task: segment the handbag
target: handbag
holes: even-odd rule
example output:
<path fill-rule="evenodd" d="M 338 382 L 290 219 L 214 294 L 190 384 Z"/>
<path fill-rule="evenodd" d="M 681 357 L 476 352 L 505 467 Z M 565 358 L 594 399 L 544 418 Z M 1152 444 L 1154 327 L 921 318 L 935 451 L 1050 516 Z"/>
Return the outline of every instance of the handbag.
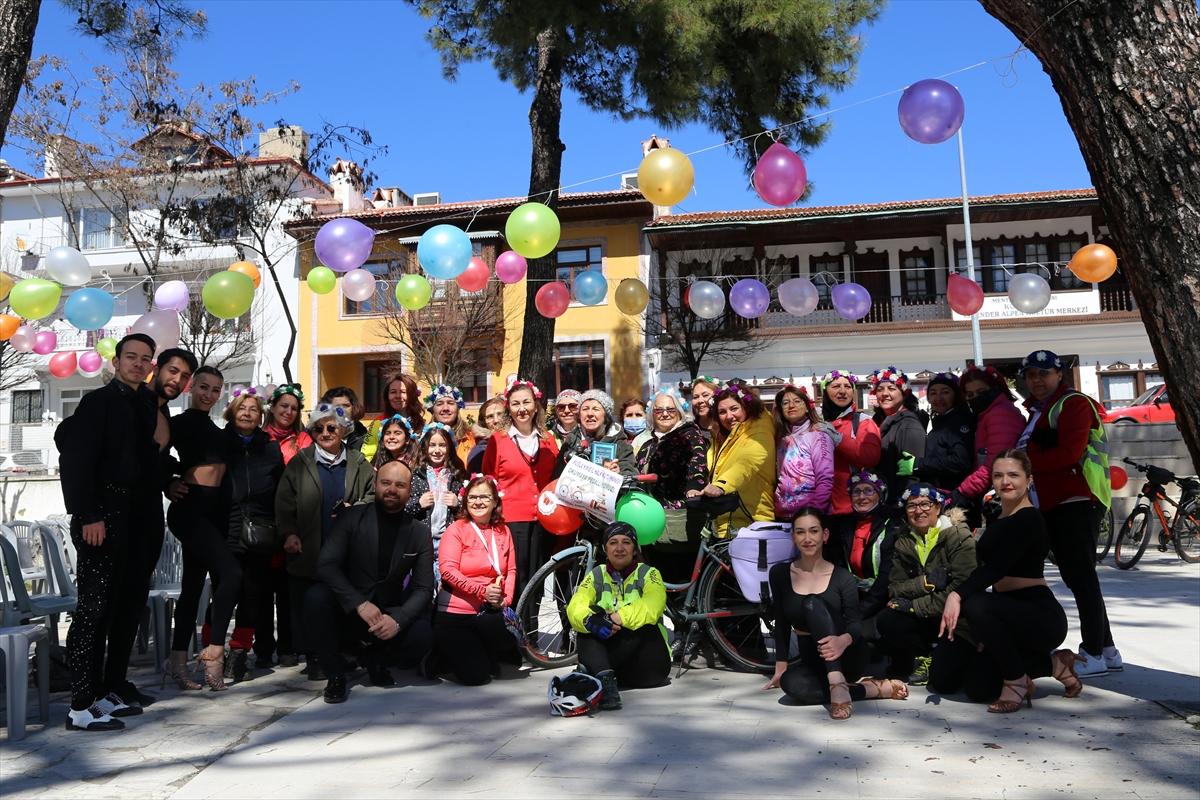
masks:
<path fill-rule="evenodd" d="M 247 552 L 271 554 L 280 549 L 276 524 L 272 522 L 255 521 L 243 513 L 241 524 L 240 542 Z"/>

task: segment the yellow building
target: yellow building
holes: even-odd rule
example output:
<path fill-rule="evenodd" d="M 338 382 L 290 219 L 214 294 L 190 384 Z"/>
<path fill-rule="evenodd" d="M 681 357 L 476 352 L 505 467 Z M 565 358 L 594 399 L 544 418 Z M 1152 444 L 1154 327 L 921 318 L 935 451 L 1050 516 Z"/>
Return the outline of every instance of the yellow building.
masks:
<path fill-rule="evenodd" d="M 420 272 L 415 249 L 421 233 L 434 225 L 448 222 L 467 231 L 479 256 L 494 270 L 495 258 L 508 249 L 502 233 L 507 216 L 524 198 L 414 205 L 400 190 L 377 190 L 373 207 L 348 212 L 340 209 L 288 224 L 287 231 L 301 243 L 301 278 L 317 265 L 312 243 L 320 225 L 336 217 L 352 217 L 377 231 L 372 255 L 365 267 L 377 277 L 376 295 L 361 303 L 344 297 L 341 286 L 324 296 L 311 292 L 305 279 L 300 282 L 298 309 L 297 378 L 312 398 L 332 386 L 345 385 L 360 390 L 369 416 L 383 411 L 382 385 L 386 376 L 399 369 L 418 375 L 423 385 L 457 362 L 457 381 L 471 407 L 504 390 L 506 379 L 518 370 L 527 282 L 503 286 L 493 275 L 486 290 L 473 294 L 461 293 L 453 283 L 435 283 L 434 299 L 425 310 L 409 314 L 399 309 L 394 297 L 395 282 L 405 274 Z M 647 261 L 642 244 L 642 227 L 652 217 L 653 207 L 635 190 L 562 194 L 557 210 L 563 232 L 555 255 L 560 279 L 570 285 L 572 276 L 583 269 L 601 269 L 610 286 L 606 301 L 596 306 L 573 305 L 556 321 L 554 350 L 545 356 L 554 361 L 556 385 L 541 387 L 549 401 L 562 389 L 604 388 L 618 401 L 645 395 L 641 320 L 621 314 L 613 301 L 613 292 L 621 279 L 635 277 L 647 281 Z"/>

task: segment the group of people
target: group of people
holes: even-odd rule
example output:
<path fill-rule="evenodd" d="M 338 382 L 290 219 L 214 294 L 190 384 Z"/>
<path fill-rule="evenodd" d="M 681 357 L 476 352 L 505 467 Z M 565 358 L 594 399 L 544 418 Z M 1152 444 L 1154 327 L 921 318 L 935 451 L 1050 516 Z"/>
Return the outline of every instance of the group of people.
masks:
<path fill-rule="evenodd" d="M 367 423 L 358 394 L 345 385 L 327 390 L 304 418 L 305 394 L 298 384 L 279 385 L 267 398 L 251 388 L 233 391 L 216 426 L 212 412 L 225 394 L 223 375 L 180 348 L 160 352 L 145 334 L 129 334 L 117 346 L 112 382 L 88 394 L 58 430 L 63 493 L 77 550 L 79 603 L 66 641 L 73 677 L 68 729 L 116 730 L 154 700 L 127 679 L 129 656 L 166 529 L 181 542 L 183 571 L 171 651 L 163 673 L 183 690 L 221 690 L 254 667 L 303 665 L 309 680 L 324 680 L 327 703 L 346 700 L 348 671 L 360 664 L 374 685 L 392 685 L 392 665 L 477 686 L 521 663 L 522 623 L 513 609 L 531 574 L 565 542 L 538 525 L 538 494 L 579 456 L 628 478 L 654 474 L 646 488 L 666 510 L 665 534 L 645 548 L 625 522 L 579 532 L 599 542 L 605 561 L 585 576 L 560 614 L 574 632 L 581 669 L 602 688 L 601 708 L 620 708 L 619 688 L 666 684 L 673 655 L 663 619 L 667 584 L 687 581 L 708 519 L 695 498 L 736 498 L 736 507 L 712 520 L 712 536 L 724 539 L 756 521 L 789 520 L 798 557 L 769 573 L 777 666 L 770 682 L 799 703 L 829 703 L 834 718 L 847 718 L 854 700 L 905 697 L 912 681 L 991 703 L 989 711 L 1010 711 L 1029 700 L 1033 678 L 1052 675 L 1078 695 L 1078 678 L 1120 668 L 1094 567 L 1092 543 L 1107 496 L 1095 470 L 1107 475 L 1101 418 L 1094 400 L 1065 386 L 1061 360 L 1047 350 L 1030 354 L 1021 367 L 1031 395 L 1027 420 L 1003 377 L 991 368 L 935 376 L 928 386 L 929 416 L 920 408 L 904 374 L 892 366 L 871 376 L 874 413 L 858 409 L 856 377 L 834 371 L 821 380 L 819 401 L 792 384 L 777 392 L 771 412 L 748 383 L 704 378 L 617 405 L 604 390 L 561 391 L 550 409 L 536 384 L 518 379 L 468 419 L 460 390 L 439 384 L 422 397 L 415 378 L 397 373 L 382 388 L 383 418 Z M 1055 651 L 1066 636 L 1066 618 L 1041 573 L 1049 549 L 1077 601 L 1084 638 L 1079 652 Z M 195 676 L 189 658 L 206 577 L 212 585 Z M 186 391 L 191 407 L 172 417 L 166 404 Z M 983 496 L 995 491 L 1000 513 L 987 515 Z"/>

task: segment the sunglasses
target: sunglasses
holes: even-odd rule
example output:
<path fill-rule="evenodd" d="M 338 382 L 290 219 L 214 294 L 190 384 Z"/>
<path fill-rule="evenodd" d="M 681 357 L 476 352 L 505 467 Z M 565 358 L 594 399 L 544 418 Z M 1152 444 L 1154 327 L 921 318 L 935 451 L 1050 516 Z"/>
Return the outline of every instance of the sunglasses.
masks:
<path fill-rule="evenodd" d="M 561 404 L 557 406 L 560 410 L 569 411 L 578 411 L 580 405 L 576 404 Z"/>
<path fill-rule="evenodd" d="M 327 433 L 337 433 L 341 427 L 335 423 L 330 423 L 319 426 L 315 429 L 318 434 Z"/>

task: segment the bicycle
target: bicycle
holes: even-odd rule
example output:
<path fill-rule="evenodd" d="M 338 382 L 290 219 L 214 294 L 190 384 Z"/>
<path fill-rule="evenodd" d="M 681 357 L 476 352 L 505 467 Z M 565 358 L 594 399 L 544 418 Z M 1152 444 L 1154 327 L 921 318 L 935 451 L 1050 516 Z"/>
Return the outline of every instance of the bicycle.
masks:
<path fill-rule="evenodd" d="M 718 499 L 698 498 L 693 506 L 709 516 L 690 580 L 684 583 L 664 583 L 668 593 L 685 593 L 682 603 L 668 602 L 665 614 L 685 646 L 677 651 L 682 658 L 693 638 L 697 624 L 701 625 L 726 664 L 741 671 L 767 673 L 775 668 L 771 610 L 765 603 L 746 601 L 734 576 L 727 548 L 732 539 L 712 541 L 711 520 L 734 509 L 722 507 L 736 501 L 737 495 L 725 495 Z M 595 544 L 577 533 L 575 544 L 553 555 L 531 578 L 518 599 L 516 613 L 525 624 L 524 655 L 532 664 L 547 668 L 566 667 L 577 662 L 575 632 L 566 620 L 565 608 L 580 583 L 597 562 Z M 655 476 L 637 476 L 641 482 L 652 482 Z"/>
<path fill-rule="evenodd" d="M 1107 556 L 1112 545 L 1115 526 L 1115 519 L 1111 505 L 1102 519 L 1098 532 L 1096 544 L 1096 563 L 1102 562 Z"/>
<path fill-rule="evenodd" d="M 1115 540 L 1114 561 L 1119 569 L 1128 569 L 1134 566 L 1142 556 L 1150 540 L 1152 509 L 1161 527 L 1158 548 L 1160 552 L 1166 552 L 1168 542 L 1172 543 L 1179 558 L 1188 563 L 1200 563 L 1200 480 L 1187 477 L 1178 477 L 1168 470 L 1156 466 L 1139 464 L 1129 459 L 1122 460 L 1148 476 L 1134 510 L 1125 521 Z M 1166 495 L 1165 486 L 1173 482 L 1181 488 L 1182 492 L 1178 503 Z M 1169 519 L 1162 506 L 1164 501 L 1175 508 L 1174 520 Z"/>

